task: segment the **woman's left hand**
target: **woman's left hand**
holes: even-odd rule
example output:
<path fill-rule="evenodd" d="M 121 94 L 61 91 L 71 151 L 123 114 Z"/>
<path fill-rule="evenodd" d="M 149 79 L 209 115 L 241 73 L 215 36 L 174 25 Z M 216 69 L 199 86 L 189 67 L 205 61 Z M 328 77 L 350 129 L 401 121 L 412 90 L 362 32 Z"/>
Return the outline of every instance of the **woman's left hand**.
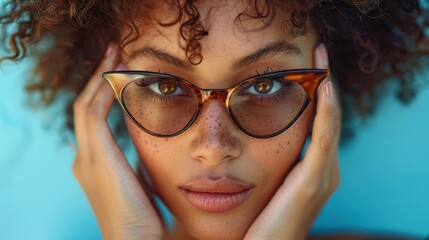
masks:
<path fill-rule="evenodd" d="M 328 199 L 336 189 L 339 183 L 338 156 L 338 147 L 341 125 L 341 112 L 337 97 L 333 88 L 332 82 L 327 78 L 319 89 L 317 109 L 310 143 L 303 160 L 295 165 L 264 210 L 260 214 L 250 227 L 247 232 L 244 239 L 279 239 L 296 240 L 305 239 L 308 231 L 320 211 Z M 320 44 L 315 51 L 315 63 L 317 68 L 326 68 L 328 64 L 326 49 L 324 45 Z"/>

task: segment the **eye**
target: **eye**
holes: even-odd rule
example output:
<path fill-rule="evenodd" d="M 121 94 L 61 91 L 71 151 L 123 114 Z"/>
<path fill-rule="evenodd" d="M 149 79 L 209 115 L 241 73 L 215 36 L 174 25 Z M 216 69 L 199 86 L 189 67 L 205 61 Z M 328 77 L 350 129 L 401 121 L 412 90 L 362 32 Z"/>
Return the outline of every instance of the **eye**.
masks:
<path fill-rule="evenodd" d="M 158 87 L 159 91 L 163 94 L 169 95 L 174 93 L 176 91 L 177 87 L 177 85 L 173 83 L 169 82 L 160 82 L 162 83 L 158 83 Z"/>
<path fill-rule="evenodd" d="M 254 94 L 261 94 L 263 95 L 272 94 L 276 92 L 281 89 L 281 85 L 278 81 L 274 81 L 270 79 L 259 79 L 261 80 L 257 80 L 253 85 L 254 86 L 248 89 L 249 93 Z"/>
<path fill-rule="evenodd" d="M 263 80 L 254 84 L 254 88 L 256 92 L 263 94 L 266 94 L 270 92 L 273 86 L 273 82 L 270 80 Z"/>
<path fill-rule="evenodd" d="M 181 88 L 178 85 L 177 81 L 167 80 L 163 81 L 162 81 L 155 83 L 149 85 L 149 88 L 154 92 L 161 95 L 175 95 L 182 94 L 183 92 Z"/>

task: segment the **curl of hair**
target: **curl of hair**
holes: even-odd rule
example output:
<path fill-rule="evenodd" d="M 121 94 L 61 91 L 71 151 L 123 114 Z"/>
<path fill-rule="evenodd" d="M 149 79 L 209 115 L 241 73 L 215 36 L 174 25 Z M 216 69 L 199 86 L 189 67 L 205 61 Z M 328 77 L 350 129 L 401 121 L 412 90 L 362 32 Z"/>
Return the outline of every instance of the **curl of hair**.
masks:
<path fill-rule="evenodd" d="M 429 23 L 427 10 L 422 8 L 418 0 L 391 0 L 387 1 L 375 0 L 296 0 L 292 1 L 268 0 L 243 0 L 248 2 L 249 9 L 237 16 L 236 23 L 248 19 L 266 19 L 268 24 L 279 9 L 291 10 L 291 17 L 287 22 L 291 29 L 291 35 L 296 36 L 308 33 L 309 24 L 320 35 L 321 39 L 327 46 L 330 59 L 330 66 L 342 94 L 351 98 L 361 114 L 365 116 L 373 111 L 377 98 L 380 94 L 377 89 L 385 80 L 395 80 L 400 83 L 399 98 L 404 102 L 409 101 L 414 95 L 416 89 L 411 72 L 422 67 L 422 59 L 429 55 L 429 43 L 425 31 Z M 37 60 L 33 76 L 39 76 L 30 80 L 27 87 L 29 92 L 40 92 L 44 102 L 49 103 L 53 101 L 58 90 L 66 89 L 78 94 L 97 67 L 109 42 L 116 42 L 122 47 L 140 37 L 139 29 L 134 20 L 146 16 L 143 21 L 152 22 L 151 10 L 156 7 L 153 1 L 138 1 L 139 7 L 135 7 L 136 2 L 127 0 L 113 1 L 79 0 L 39 0 L 31 1 L 7 0 L 4 5 L 3 13 L 0 17 L 0 24 L 2 28 L 1 41 L 10 54 L 0 59 L 19 61 L 31 53 Z M 210 32 L 201 25 L 200 14 L 196 5 L 199 0 L 169 0 L 170 7 L 176 10 L 178 16 L 170 22 L 158 23 L 162 26 L 171 26 L 180 23 L 180 35 L 185 43 L 184 50 L 189 61 L 194 64 L 199 64 L 202 60 L 200 40 Z M 37 48 L 46 38 L 51 41 L 50 47 L 42 51 Z M 120 40 L 117 33 L 125 28 L 130 33 Z M 11 25 L 17 26 L 13 31 L 8 30 Z"/>

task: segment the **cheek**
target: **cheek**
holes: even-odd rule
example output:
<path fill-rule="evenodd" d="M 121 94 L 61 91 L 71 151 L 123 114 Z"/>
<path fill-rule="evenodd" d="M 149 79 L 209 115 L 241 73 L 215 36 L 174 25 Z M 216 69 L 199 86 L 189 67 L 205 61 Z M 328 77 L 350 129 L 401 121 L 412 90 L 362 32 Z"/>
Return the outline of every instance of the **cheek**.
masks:
<path fill-rule="evenodd" d="M 311 114 L 303 114 L 303 116 L 296 121 L 286 132 L 280 135 L 274 140 L 267 144 L 269 145 L 263 148 L 265 149 L 264 154 L 271 156 L 275 159 L 288 159 L 293 156 L 298 157 L 298 155 L 301 151 L 309 132 L 309 127 L 311 123 Z"/>
<path fill-rule="evenodd" d="M 168 143 L 170 139 L 166 138 L 157 138 L 145 133 L 139 128 L 130 120 L 126 118 L 127 127 L 134 145 L 137 152 L 138 156 L 151 177 L 156 176 L 168 176 L 168 172 L 170 167 L 175 160 L 173 153 L 180 151 L 180 148 L 175 148 Z"/>
<path fill-rule="evenodd" d="M 280 184 L 296 162 L 300 156 L 301 151 L 307 138 L 314 114 L 313 105 L 311 103 L 298 120 L 285 132 L 275 137 L 266 140 L 266 141 L 250 144 L 248 146 L 258 166 L 263 169 L 263 172 L 270 175 L 264 178 L 266 186 L 272 186 L 271 190 Z"/>
<path fill-rule="evenodd" d="M 144 172 L 150 176 L 146 180 L 154 193 L 166 203 L 168 199 L 174 199 L 178 196 L 174 196 L 174 183 L 177 183 L 177 178 L 179 178 L 187 171 L 183 171 L 182 164 L 178 165 L 181 161 L 179 160 L 183 159 L 184 149 L 181 145 L 172 139 L 154 137 L 144 132 L 139 128 L 130 120 L 127 119 L 127 126 L 139 158 L 139 165 L 143 165 Z"/>
<path fill-rule="evenodd" d="M 139 155 L 142 160 L 157 159 L 167 156 L 171 156 L 170 153 L 175 152 L 178 148 L 180 151 L 180 147 L 175 148 L 175 145 L 170 144 L 170 138 L 161 138 L 152 136 L 146 133 L 134 124 L 130 119 L 126 118 L 126 122 L 129 133 L 135 147 Z"/>

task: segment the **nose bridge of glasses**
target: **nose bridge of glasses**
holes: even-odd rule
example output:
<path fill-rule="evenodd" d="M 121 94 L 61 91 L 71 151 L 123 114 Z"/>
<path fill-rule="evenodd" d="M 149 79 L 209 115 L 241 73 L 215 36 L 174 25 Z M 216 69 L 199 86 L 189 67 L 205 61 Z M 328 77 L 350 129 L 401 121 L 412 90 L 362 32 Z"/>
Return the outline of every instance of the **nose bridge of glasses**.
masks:
<path fill-rule="evenodd" d="M 217 100 L 215 99 L 221 100 L 225 103 L 228 96 L 228 90 L 201 90 L 201 94 L 200 101 L 201 99 L 200 105 L 201 105 L 206 101 L 212 99 Z"/>

